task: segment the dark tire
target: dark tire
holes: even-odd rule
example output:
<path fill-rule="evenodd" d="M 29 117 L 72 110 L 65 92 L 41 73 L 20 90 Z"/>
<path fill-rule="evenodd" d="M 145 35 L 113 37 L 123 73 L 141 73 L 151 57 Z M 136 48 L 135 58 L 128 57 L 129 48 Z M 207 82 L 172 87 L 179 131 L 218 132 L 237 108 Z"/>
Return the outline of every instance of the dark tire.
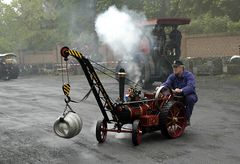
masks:
<path fill-rule="evenodd" d="M 139 123 L 139 120 L 135 120 L 132 125 L 132 143 L 136 146 L 140 144 L 141 144 L 142 140 L 142 131 L 141 127 Z"/>
<path fill-rule="evenodd" d="M 100 120 L 97 122 L 96 129 L 96 138 L 99 143 L 103 143 L 106 139 L 107 135 L 107 122 L 103 120 L 104 121 Z"/>
<path fill-rule="evenodd" d="M 18 78 L 18 74 L 13 74 L 15 75 L 11 75 L 12 80 L 13 79 L 17 79 Z"/>
<path fill-rule="evenodd" d="M 2 79 L 5 81 L 6 81 L 10 80 L 10 76 L 6 76 Z"/>
<path fill-rule="evenodd" d="M 11 73 L 11 79 L 17 79 L 19 75 L 19 68 L 18 67 L 14 67 L 12 72 Z"/>
<path fill-rule="evenodd" d="M 174 101 L 170 101 L 164 105 L 163 108 L 162 112 L 160 114 L 160 129 L 162 133 L 162 135 L 168 138 L 172 139 L 180 137 L 184 132 L 186 125 L 187 127 L 186 111 L 185 107 L 182 103 Z"/>
<path fill-rule="evenodd" d="M 11 77 L 8 72 L 5 73 L 7 74 L 3 76 L 3 80 L 5 80 L 6 81 L 11 79 Z"/>

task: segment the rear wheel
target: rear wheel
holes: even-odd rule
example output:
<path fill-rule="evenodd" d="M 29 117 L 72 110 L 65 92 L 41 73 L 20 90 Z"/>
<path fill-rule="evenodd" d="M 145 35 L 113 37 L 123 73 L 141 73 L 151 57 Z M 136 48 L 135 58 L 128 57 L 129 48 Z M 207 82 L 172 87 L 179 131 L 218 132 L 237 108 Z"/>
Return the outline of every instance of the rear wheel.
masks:
<path fill-rule="evenodd" d="M 187 124 L 186 114 L 184 105 L 182 103 L 173 101 L 169 101 L 168 103 L 163 106 L 163 112 L 160 113 L 160 127 L 162 134 L 168 138 L 177 138 L 181 136 L 184 132 L 185 128 Z"/>
<path fill-rule="evenodd" d="M 140 144 L 141 144 L 142 138 L 142 131 L 141 127 L 139 123 L 139 120 L 135 120 L 132 125 L 132 143 L 136 146 Z"/>
<path fill-rule="evenodd" d="M 99 143 L 103 143 L 106 139 L 107 135 L 107 122 L 104 120 L 100 120 L 97 122 L 96 129 L 96 138 Z"/>
<path fill-rule="evenodd" d="M 4 77 L 3 75 L 3 80 L 5 80 L 6 81 L 11 79 L 11 77 L 9 71 L 6 71 Z"/>
<path fill-rule="evenodd" d="M 19 75 L 19 68 L 16 66 L 14 66 L 12 71 L 11 74 L 11 78 L 13 79 L 17 79 Z"/>

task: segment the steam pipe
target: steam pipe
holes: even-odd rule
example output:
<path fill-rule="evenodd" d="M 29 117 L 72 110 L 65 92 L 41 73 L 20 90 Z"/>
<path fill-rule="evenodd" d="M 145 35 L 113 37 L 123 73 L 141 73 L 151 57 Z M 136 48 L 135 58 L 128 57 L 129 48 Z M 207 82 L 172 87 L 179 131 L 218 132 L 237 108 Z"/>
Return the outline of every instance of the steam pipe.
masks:
<path fill-rule="evenodd" d="M 119 81 L 119 97 L 120 101 L 124 102 L 124 92 L 125 80 L 126 74 L 124 69 L 122 68 L 121 68 L 118 73 Z"/>

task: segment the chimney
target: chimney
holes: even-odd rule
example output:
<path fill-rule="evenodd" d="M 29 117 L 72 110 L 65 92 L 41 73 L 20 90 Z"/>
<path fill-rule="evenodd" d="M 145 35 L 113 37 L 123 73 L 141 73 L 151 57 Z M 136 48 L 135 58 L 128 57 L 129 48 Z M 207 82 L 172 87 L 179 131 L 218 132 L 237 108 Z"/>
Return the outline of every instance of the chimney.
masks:
<path fill-rule="evenodd" d="M 118 73 L 119 81 L 119 95 L 120 101 L 124 102 L 124 92 L 125 80 L 126 74 L 124 69 L 122 68 L 121 68 Z"/>

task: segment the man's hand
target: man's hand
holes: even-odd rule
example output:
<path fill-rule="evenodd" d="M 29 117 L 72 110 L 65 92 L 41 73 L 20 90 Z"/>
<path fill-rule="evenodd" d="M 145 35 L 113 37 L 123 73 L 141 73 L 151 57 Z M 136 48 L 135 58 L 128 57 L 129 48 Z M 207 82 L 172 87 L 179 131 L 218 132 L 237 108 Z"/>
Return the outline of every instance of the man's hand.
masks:
<path fill-rule="evenodd" d="M 174 91 L 174 93 L 182 93 L 182 89 L 176 88 Z"/>

